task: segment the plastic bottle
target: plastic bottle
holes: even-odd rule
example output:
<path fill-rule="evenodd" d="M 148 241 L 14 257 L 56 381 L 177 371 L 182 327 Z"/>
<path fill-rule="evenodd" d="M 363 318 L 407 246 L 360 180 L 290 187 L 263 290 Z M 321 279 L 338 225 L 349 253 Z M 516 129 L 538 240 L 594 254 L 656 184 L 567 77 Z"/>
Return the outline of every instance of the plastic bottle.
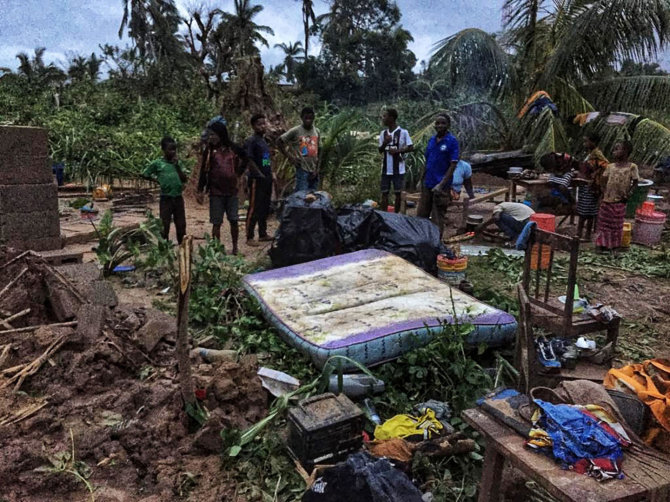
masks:
<path fill-rule="evenodd" d="M 365 374 L 346 374 L 342 376 L 342 393 L 348 397 L 353 399 L 372 394 L 382 393 L 385 389 L 385 385 L 383 381 Z M 336 394 L 339 392 L 338 377 L 337 373 L 330 376 L 328 390 Z"/>
<path fill-rule="evenodd" d="M 377 425 L 381 425 L 382 422 L 372 402 L 369 398 L 363 399 L 363 405 L 365 413 L 372 422 Z"/>
<path fill-rule="evenodd" d="M 192 350 L 191 353 L 192 356 L 199 356 L 206 362 L 211 363 L 216 361 L 227 360 L 235 360 L 237 356 L 237 352 L 233 350 L 222 350 L 208 349 L 199 347 Z"/>

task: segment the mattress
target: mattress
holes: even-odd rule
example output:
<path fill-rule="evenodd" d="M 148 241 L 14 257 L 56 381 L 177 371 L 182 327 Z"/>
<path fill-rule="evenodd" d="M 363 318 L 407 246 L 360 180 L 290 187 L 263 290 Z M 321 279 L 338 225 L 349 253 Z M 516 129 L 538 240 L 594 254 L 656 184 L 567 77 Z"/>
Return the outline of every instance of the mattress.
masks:
<path fill-rule="evenodd" d="M 243 282 L 248 292 L 257 299 L 267 320 L 279 330 L 284 340 L 311 357 L 316 367 L 322 367 L 330 357 L 337 355 L 346 356 L 366 366 L 372 366 L 398 357 L 414 348 L 428 344 L 436 335 L 444 333 L 442 323 L 459 323 L 473 326 L 466 340 L 472 344 L 486 343 L 492 346 L 501 346 L 513 341 L 517 326 L 515 318 L 508 313 L 489 306 L 435 278 L 405 260 L 385 251 L 365 250 L 244 276 Z"/>

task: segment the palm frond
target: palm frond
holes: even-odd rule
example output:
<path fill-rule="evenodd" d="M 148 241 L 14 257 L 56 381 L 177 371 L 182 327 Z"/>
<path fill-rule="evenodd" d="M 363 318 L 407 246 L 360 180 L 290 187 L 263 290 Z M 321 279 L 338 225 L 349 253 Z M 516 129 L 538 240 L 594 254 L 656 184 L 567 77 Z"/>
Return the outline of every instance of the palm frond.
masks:
<path fill-rule="evenodd" d="M 556 35 L 554 51 L 549 58 L 543 77 L 542 85 L 547 85 L 554 77 L 561 76 L 573 82 L 592 77 L 597 71 L 605 69 L 615 62 L 630 59 L 637 61 L 654 59 L 667 43 L 670 38 L 670 8 L 667 0 L 606 0 L 586 1 L 574 0 L 570 9 L 570 22 L 564 23 L 564 29 Z"/>
<path fill-rule="evenodd" d="M 436 68 L 450 84 L 455 87 L 488 89 L 493 95 L 503 94 L 509 87 L 513 80 L 514 75 L 508 54 L 504 52 L 493 36 L 481 30 L 472 28 L 464 30 L 441 40 L 434 45 L 434 53 L 430 60 L 430 66 Z"/>
<path fill-rule="evenodd" d="M 555 78 L 552 82 L 548 90 L 554 101 L 557 105 L 562 116 L 569 117 L 580 114 L 595 111 L 594 107 L 577 88 L 562 78 Z"/>
<path fill-rule="evenodd" d="M 538 116 L 525 118 L 525 127 L 529 141 L 535 147 L 534 154 L 535 162 L 539 167 L 539 160 L 544 154 L 554 152 L 567 152 L 570 148 L 570 142 L 560 119 L 554 115 L 550 108 L 545 108 Z"/>
<path fill-rule="evenodd" d="M 655 110 L 668 113 L 670 109 L 670 76 L 637 76 L 611 79 L 593 83 L 579 89 L 599 110 L 608 111 L 623 111 L 633 113 L 640 113 L 646 110 Z"/>
<path fill-rule="evenodd" d="M 651 165 L 655 165 L 663 158 L 670 156 L 670 129 L 661 123 L 648 119 L 643 119 L 636 125 L 632 140 L 634 147 L 632 159 L 640 164 Z"/>

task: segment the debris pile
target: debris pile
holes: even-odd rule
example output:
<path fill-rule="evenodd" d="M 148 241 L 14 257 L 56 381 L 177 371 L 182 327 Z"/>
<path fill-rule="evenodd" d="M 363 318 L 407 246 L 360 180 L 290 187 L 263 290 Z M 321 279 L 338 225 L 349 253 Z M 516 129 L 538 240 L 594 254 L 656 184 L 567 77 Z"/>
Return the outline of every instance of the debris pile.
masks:
<path fill-rule="evenodd" d="M 221 478 L 219 431 L 224 427 L 247 427 L 266 414 L 266 398 L 256 374 L 257 366 L 253 359 L 194 365 L 194 383 L 211 418 L 197 434 L 191 434 L 188 415 L 184 412 L 176 377 L 175 341 L 176 325 L 174 318 L 153 309 L 129 305 L 109 306 L 109 298 L 90 293 L 95 288 L 86 289 L 85 273 L 77 274 L 73 265 L 63 273 L 35 255 L 4 248 L 0 250 L 0 306 L 3 319 L 0 331 L 0 477 L 3 481 L 0 497 L 7 502 L 85 500 L 93 489 L 96 501 L 231 500 L 235 485 Z M 101 280 L 88 274 L 89 283 Z M 65 276 L 78 276 L 76 284 Z"/>

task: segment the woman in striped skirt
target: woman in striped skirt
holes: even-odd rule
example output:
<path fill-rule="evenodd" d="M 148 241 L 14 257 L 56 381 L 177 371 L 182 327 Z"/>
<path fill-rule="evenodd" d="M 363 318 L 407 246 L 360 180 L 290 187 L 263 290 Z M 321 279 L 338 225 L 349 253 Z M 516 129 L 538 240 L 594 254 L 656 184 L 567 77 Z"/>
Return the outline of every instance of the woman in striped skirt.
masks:
<path fill-rule="evenodd" d="M 589 153 L 583 164 L 582 174 L 591 182 L 589 185 L 579 186 L 577 193 L 577 213 L 579 217 L 578 226 L 578 236 L 581 240 L 585 228 L 586 230 L 586 241 L 590 241 L 595 219 L 598 214 L 598 205 L 601 189 L 600 185 L 603 172 L 609 163 L 598 146 L 600 139 L 595 133 L 584 136 L 584 147 Z"/>
<path fill-rule="evenodd" d="M 639 175 L 637 166 L 629 161 L 629 156 L 632 151 L 632 144 L 628 141 L 620 141 L 614 145 L 613 153 L 614 163 L 609 165 L 604 171 L 602 177 L 603 196 L 598 216 L 596 240 L 597 251 L 611 250 L 620 247 L 623 233 L 623 225 L 625 217 L 626 202 L 639 181 Z"/>

